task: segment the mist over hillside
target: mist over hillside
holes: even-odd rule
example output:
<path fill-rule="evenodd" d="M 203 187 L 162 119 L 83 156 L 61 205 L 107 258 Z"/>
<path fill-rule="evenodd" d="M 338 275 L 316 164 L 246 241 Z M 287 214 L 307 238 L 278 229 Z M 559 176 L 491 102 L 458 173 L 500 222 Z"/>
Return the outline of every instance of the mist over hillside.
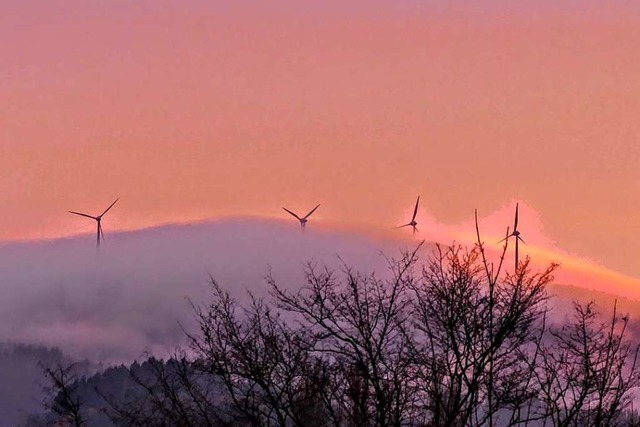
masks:
<path fill-rule="evenodd" d="M 86 359 L 108 365 L 143 360 L 150 354 L 165 358 L 185 342 L 185 331 L 196 327 L 190 301 L 199 304 L 209 301 L 211 277 L 238 299 L 247 300 L 247 290 L 262 297 L 267 291 L 265 275 L 271 273 L 280 286 L 295 290 L 304 284 L 304 269 L 308 262 L 320 268 L 340 269 L 347 265 L 365 273 L 388 274 L 388 257 L 399 257 L 402 251 L 415 249 L 419 242 L 403 232 L 379 234 L 321 227 L 311 223 L 304 235 L 296 223 L 251 219 L 229 219 L 186 225 L 171 225 L 131 232 L 108 233 L 98 253 L 91 234 L 56 240 L 0 244 L 0 288 L 4 296 L 0 301 L 0 341 L 59 347 L 74 360 Z M 15 420 L 42 403 L 41 373 L 36 367 L 38 354 L 45 354 L 45 360 L 63 360 L 61 351 L 31 351 L 25 359 L 28 366 L 17 369 L 13 350 L 6 352 L 0 367 L 6 390 L 21 390 L 0 410 Z M 552 311 L 551 319 L 557 322 L 568 321 L 572 299 L 596 300 L 603 312 L 608 312 L 617 299 L 619 310 L 632 312 L 631 333 L 637 338 L 639 329 L 632 316 L 640 311 L 640 304 L 635 300 L 581 288 L 579 283 L 568 285 L 555 283 L 549 287 Z M 421 259 L 429 259 L 436 244 L 429 242 L 420 249 Z M 10 375 L 18 370 L 24 373 L 19 379 Z M 490 256 L 496 256 L 495 248 L 490 248 Z M 533 263 L 532 268 L 539 269 L 542 264 Z"/>
<path fill-rule="evenodd" d="M 182 327 L 189 329 L 193 319 L 189 299 L 196 302 L 206 301 L 211 277 L 238 298 L 245 298 L 247 289 L 259 295 L 265 294 L 265 275 L 270 271 L 279 283 L 287 287 L 299 287 L 303 282 L 304 265 L 308 262 L 331 268 L 341 268 L 341 261 L 365 272 L 384 274 L 387 270 L 387 257 L 398 257 L 401 250 L 414 249 L 418 242 L 401 233 L 377 237 L 361 232 L 321 228 L 311 223 L 304 235 L 295 223 L 268 220 L 248 219 L 229 219 L 186 225 L 171 225 L 131 232 L 107 233 L 106 239 L 98 254 L 92 235 L 85 235 L 56 240 L 0 244 L 0 288 L 3 294 L 0 304 L 3 320 L 0 324 L 0 340 L 58 346 L 75 357 L 107 362 L 130 361 L 148 352 L 163 356 L 185 341 Z M 428 244 L 420 251 L 423 257 L 428 256 L 435 246 Z"/>
<path fill-rule="evenodd" d="M 382 240 L 355 233 L 321 230 L 311 224 L 304 235 L 296 224 L 259 220 L 233 219 L 192 225 L 173 225 L 132 232 L 108 233 L 98 254 L 91 235 L 39 242 L 0 244 L 0 288 L 3 294 L 0 304 L 3 320 L 0 324 L 0 340 L 43 344 L 61 347 L 76 357 L 109 362 L 130 361 L 148 351 L 162 356 L 184 342 L 182 326 L 188 328 L 192 319 L 192 312 L 188 299 L 198 302 L 205 301 L 209 290 L 210 276 L 238 297 L 244 297 L 246 288 L 260 295 L 264 290 L 264 277 L 269 271 L 284 286 L 300 286 L 306 261 L 339 268 L 339 256 L 345 263 L 368 272 L 375 270 L 384 275 L 388 261 L 381 254 L 398 257 L 401 248 L 413 248 L 418 243 L 410 240 Z"/>

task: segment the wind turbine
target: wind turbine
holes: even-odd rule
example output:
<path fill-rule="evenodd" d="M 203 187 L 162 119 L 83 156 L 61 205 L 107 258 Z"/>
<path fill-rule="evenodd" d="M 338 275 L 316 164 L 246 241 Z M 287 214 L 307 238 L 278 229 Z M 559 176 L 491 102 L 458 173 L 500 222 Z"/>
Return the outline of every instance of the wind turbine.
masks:
<path fill-rule="evenodd" d="M 78 212 L 73 211 L 69 211 L 69 213 L 89 218 L 96 220 L 97 224 L 97 246 L 99 249 L 100 245 L 101 239 L 104 240 L 104 236 L 101 224 L 101 220 L 104 215 L 115 205 L 119 198 L 117 198 L 106 210 L 99 215 L 94 217 L 90 215 Z"/>
<path fill-rule="evenodd" d="M 404 225 L 402 225 L 396 228 L 401 228 L 409 226 L 411 226 L 413 230 L 413 232 L 414 236 L 417 230 L 418 232 L 416 225 L 417 225 L 416 218 L 419 204 L 420 196 L 418 196 L 415 206 L 411 222 L 408 223 Z"/>
<path fill-rule="evenodd" d="M 521 233 L 517 230 L 518 224 L 518 203 L 516 203 L 515 218 L 513 232 L 499 242 L 497 243 L 502 243 L 512 237 L 515 237 L 515 267 L 517 271 L 519 260 L 519 244 L 520 240 L 523 244 L 527 244 L 520 236 Z M 508 229 L 507 232 L 508 234 Z"/>
<path fill-rule="evenodd" d="M 313 214 L 320 205 L 319 203 L 315 208 L 314 208 L 305 216 L 301 218 L 296 214 L 288 209 L 283 207 L 284 210 L 293 216 L 300 222 L 303 233 L 305 231 L 306 223 L 308 222 L 308 218 Z"/>

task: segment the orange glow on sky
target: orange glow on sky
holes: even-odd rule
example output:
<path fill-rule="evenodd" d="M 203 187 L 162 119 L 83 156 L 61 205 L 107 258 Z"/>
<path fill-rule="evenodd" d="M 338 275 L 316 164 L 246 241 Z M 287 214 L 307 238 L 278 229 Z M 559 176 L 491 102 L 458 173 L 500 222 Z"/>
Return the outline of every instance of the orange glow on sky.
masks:
<path fill-rule="evenodd" d="M 321 202 L 316 220 L 385 228 L 400 224 L 419 193 L 428 216 L 418 227 L 435 240 L 440 225 L 470 221 L 475 207 L 486 214 L 519 199 L 534 208 L 545 231 L 528 230 L 533 247 L 551 248 L 586 258 L 630 276 L 640 277 L 640 167 L 640 3 L 625 1 L 608 4 L 592 1 L 524 1 L 514 5 L 497 0 L 451 5 L 447 2 L 403 0 L 394 1 L 310 2 L 275 0 L 268 7 L 257 1 L 59 1 L 9 0 L 0 17 L 0 37 L 6 41 L 0 60 L 0 186 L 0 240 L 46 238 L 93 231 L 93 224 L 65 213 L 69 210 L 100 213 L 116 196 L 122 198 L 105 223 L 105 231 L 228 216 L 282 217 L 281 205 L 304 212 Z M 498 236 L 512 220 L 506 215 Z"/>
<path fill-rule="evenodd" d="M 633 300 L 640 301 L 640 279 L 629 276 L 607 268 L 593 259 L 588 259 L 577 254 L 568 252 L 559 247 L 545 235 L 543 225 L 537 211 L 525 203 L 520 203 L 519 209 L 520 217 L 518 229 L 522 232 L 521 237 L 527 242 L 519 247 L 521 261 L 527 257 L 531 258 L 531 268 L 533 272 L 543 271 L 554 262 L 560 265 L 554 274 L 554 283 L 588 289 Z M 478 241 L 473 217 L 458 224 L 444 224 L 432 218 L 427 211 L 421 210 L 417 217 L 419 230 L 426 229 L 415 234 L 415 238 L 446 244 L 454 242 L 470 247 Z M 513 217 L 515 203 L 505 205 L 493 212 L 483 215 L 479 213 L 478 218 L 481 240 L 485 246 L 491 262 L 498 263 L 498 255 L 502 252 L 503 244 L 498 242 L 505 237 L 507 225 L 513 231 Z M 511 239 L 506 252 L 503 267 L 505 271 L 513 272 L 514 258 L 514 243 Z M 580 290 L 564 289 L 563 293 L 571 293 L 574 298 L 580 299 L 584 297 Z M 404 217 L 410 217 L 413 210 L 407 210 Z M 404 233 L 409 235 L 410 231 Z"/>

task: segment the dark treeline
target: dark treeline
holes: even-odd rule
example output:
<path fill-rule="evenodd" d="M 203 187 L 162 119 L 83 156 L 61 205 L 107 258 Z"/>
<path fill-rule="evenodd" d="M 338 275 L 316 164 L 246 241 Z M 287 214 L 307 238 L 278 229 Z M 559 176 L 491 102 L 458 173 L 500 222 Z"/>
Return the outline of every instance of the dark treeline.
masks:
<path fill-rule="evenodd" d="M 193 305 L 200 329 L 188 334 L 189 346 L 167 362 L 151 358 L 142 364 L 113 368 L 87 379 L 77 379 L 71 367 L 48 368 L 47 373 L 57 388 L 49 414 L 31 422 L 64 425 L 172 426 L 461 426 L 622 426 L 638 424 L 632 410 L 633 392 L 639 382 L 637 366 L 638 348 L 627 339 L 628 316 L 616 312 L 600 316 L 594 303 L 574 304 L 568 323 L 552 324 L 549 319 L 547 286 L 553 279 L 554 264 L 540 273 L 532 271 L 527 258 L 513 274 L 503 269 L 504 254 L 495 264 L 488 261 L 481 242 L 471 248 L 439 246 L 425 262 L 419 264 L 417 250 L 389 262 L 389 273 L 384 278 L 355 271 L 345 264 L 339 272 L 307 264 L 306 283 L 295 292 L 284 289 L 268 275 L 269 297 L 261 298 L 251 295 L 248 304 L 241 304 L 213 281 L 211 302 Z"/>
<path fill-rule="evenodd" d="M 71 359 L 58 348 L 51 348 L 40 345 L 4 342 L 0 346 L 0 426 L 14 426 L 23 422 L 29 414 L 36 412 L 43 412 L 42 403 L 48 398 L 47 393 L 42 388 L 48 384 L 47 378 L 41 367 L 60 364 L 65 365 L 71 363 Z M 76 372 L 83 375 L 88 375 L 95 371 L 97 367 L 84 360 L 75 366 Z"/>

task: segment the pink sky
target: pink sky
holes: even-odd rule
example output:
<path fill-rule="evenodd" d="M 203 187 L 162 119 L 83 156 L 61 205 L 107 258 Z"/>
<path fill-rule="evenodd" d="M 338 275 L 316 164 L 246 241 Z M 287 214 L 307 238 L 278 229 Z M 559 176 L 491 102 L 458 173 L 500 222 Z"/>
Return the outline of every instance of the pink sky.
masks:
<path fill-rule="evenodd" d="M 628 275 L 640 277 L 640 215 L 640 61 L 640 6 L 633 2 L 518 2 L 518 7 L 503 1 L 456 3 L 440 1 L 369 1 L 337 2 L 259 1 L 8 1 L 0 17 L 0 38 L 4 41 L 0 64 L 0 177 L 0 239 L 46 238 L 91 231 L 92 225 L 66 213 L 68 209 L 99 213 L 118 195 L 122 198 L 105 225 L 105 231 L 234 215 L 281 217 L 283 205 L 302 212 L 322 202 L 316 220 L 372 227 L 395 226 L 420 193 L 425 214 L 444 225 L 471 220 L 474 207 L 487 214 L 515 200 L 523 200 L 539 214 L 548 246 L 588 258 Z"/>

